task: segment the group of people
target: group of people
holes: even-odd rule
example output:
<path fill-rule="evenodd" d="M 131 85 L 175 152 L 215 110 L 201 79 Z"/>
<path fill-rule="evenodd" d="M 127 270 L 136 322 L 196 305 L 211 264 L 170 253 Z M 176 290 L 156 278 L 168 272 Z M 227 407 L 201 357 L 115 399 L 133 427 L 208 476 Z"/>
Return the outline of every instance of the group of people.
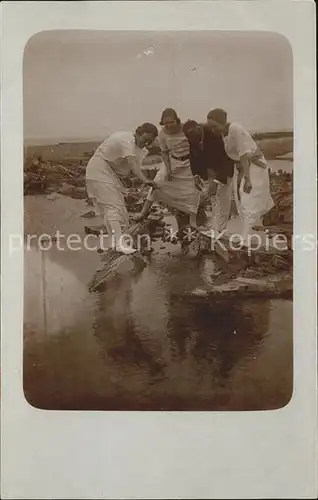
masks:
<path fill-rule="evenodd" d="M 197 229 L 197 214 L 211 197 L 215 198 L 212 226 L 216 233 L 226 230 L 230 214 L 233 190 L 238 212 L 242 222 L 242 242 L 247 242 L 250 234 L 262 225 L 262 218 L 274 205 L 270 192 L 269 175 L 266 160 L 251 136 L 243 126 L 235 122 L 228 122 L 226 112 L 221 109 L 214 109 L 208 113 L 206 123 L 198 123 L 192 119 L 182 123 L 175 110 L 167 107 L 162 113 L 159 133 L 156 126 L 150 123 L 145 123 L 138 127 L 135 132 L 118 132 L 111 135 L 97 148 L 86 169 L 86 183 L 88 196 L 92 198 L 96 209 L 103 217 L 107 233 L 114 235 L 116 250 L 128 254 L 136 251 L 123 243 L 123 234 L 128 225 L 128 212 L 125 204 L 123 179 L 133 173 L 150 188 L 142 210 L 134 219 L 142 220 L 149 214 L 151 206 L 155 201 L 163 203 L 176 210 L 179 229 L 186 224 Z M 158 137 L 163 163 L 153 180 L 149 180 L 142 172 L 142 162 L 147 153 L 147 149 Z"/>

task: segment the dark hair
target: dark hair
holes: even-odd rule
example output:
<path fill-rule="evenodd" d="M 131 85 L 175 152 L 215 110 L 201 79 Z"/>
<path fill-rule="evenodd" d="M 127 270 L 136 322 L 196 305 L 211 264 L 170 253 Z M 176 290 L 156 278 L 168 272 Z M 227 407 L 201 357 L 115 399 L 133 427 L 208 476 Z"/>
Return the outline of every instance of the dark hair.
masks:
<path fill-rule="evenodd" d="M 227 114 L 224 110 L 219 108 L 215 108 L 208 113 L 207 118 L 207 119 L 211 119 L 219 123 L 224 124 L 227 122 Z"/>
<path fill-rule="evenodd" d="M 183 132 L 186 136 L 188 132 L 191 129 L 198 128 L 196 127 L 201 126 L 194 120 L 188 120 L 184 123 L 183 128 Z"/>
<path fill-rule="evenodd" d="M 179 125 L 181 122 L 181 121 L 176 112 L 173 108 L 166 108 L 162 113 L 160 123 L 160 125 L 163 125 L 164 118 L 171 117 L 173 117 Z"/>
<path fill-rule="evenodd" d="M 145 133 L 151 134 L 155 139 L 158 135 L 158 131 L 157 127 L 154 124 L 146 122 L 139 126 L 138 126 L 135 132 L 137 133 L 135 134 L 141 135 Z"/>

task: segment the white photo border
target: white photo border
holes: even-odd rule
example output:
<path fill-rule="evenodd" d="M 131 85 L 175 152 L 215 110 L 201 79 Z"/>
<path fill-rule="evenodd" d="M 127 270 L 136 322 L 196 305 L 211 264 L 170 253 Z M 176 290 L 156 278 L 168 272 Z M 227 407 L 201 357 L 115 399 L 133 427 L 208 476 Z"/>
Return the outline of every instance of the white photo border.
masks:
<path fill-rule="evenodd" d="M 292 46 L 294 65 L 294 230 L 296 234 L 316 234 L 316 118 L 315 3 L 308 1 L 216 1 L 66 2 L 6 2 L 2 3 L 1 86 L 2 97 L 1 150 L 2 307 L 1 390 L 1 469 L 1 498 L 10 498 L 315 498 L 317 475 L 316 296 L 316 252 L 305 252 L 296 248 L 294 256 L 294 393 L 288 405 L 276 411 L 242 412 L 126 412 L 46 411 L 33 408 L 24 398 L 22 382 L 23 338 L 23 252 L 9 253 L 9 234 L 23 232 L 23 134 L 22 67 L 24 47 L 29 38 L 40 31 L 77 29 L 94 30 L 205 30 L 268 31 L 283 34 Z"/>

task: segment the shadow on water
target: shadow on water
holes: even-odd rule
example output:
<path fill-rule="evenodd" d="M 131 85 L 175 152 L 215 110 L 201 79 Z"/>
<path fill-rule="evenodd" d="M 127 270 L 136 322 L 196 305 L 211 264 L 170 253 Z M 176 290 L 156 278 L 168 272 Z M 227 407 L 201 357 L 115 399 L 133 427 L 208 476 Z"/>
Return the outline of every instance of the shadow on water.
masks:
<path fill-rule="evenodd" d="M 292 392 L 292 303 L 288 301 L 248 300 L 218 305 L 204 301 L 195 303 L 179 298 L 177 293 L 200 285 L 209 267 L 206 261 L 188 260 L 181 256 L 178 248 L 174 247 L 166 254 L 155 253 L 148 267 L 139 273 L 132 273 L 129 267 L 124 269 L 102 293 L 89 295 L 86 284 L 97 266 L 96 256 L 90 257 L 81 252 L 59 252 L 53 249 L 43 257 L 43 252 L 37 251 L 26 252 L 24 354 L 24 394 L 31 405 L 45 409 L 117 410 L 254 410 L 280 408 L 289 402 Z"/>

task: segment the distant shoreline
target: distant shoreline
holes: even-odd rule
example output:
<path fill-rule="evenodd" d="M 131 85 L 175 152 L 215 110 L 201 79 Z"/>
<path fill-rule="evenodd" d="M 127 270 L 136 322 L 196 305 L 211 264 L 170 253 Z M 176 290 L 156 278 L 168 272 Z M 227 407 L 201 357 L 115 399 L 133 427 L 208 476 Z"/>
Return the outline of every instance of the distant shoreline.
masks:
<path fill-rule="evenodd" d="M 71 138 L 61 139 L 45 138 L 41 139 L 31 138 L 24 138 L 24 147 L 49 146 L 53 146 L 71 144 L 84 144 L 99 143 L 106 139 L 106 135 L 105 137 L 95 138 Z M 287 131 L 282 131 L 260 132 L 252 132 L 251 134 L 254 139 L 258 140 L 274 138 L 282 138 L 293 137 L 294 134 L 292 130 Z"/>

